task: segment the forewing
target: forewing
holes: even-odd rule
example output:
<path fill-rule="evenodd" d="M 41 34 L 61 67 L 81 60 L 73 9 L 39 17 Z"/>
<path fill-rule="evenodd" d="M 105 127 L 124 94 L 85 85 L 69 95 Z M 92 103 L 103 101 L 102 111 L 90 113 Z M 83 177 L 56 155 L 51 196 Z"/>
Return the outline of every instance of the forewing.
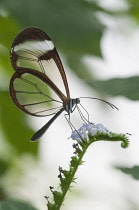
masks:
<path fill-rule="evenodd" d="M 59 98 L 57 94 L 51 87 L 51 85 L 48 85 L 47 80 L 43 74 L 35 71 L 36 70 L 28 70 L 24 69 L 26 70 L 21 70 L 17 72 L 15 72 L 11 79 L 10 84 L 10 94 L 13 101 L 16 105 L 19 108 L 23 111 L 31 115 L 36 116 L 46 116 L 51 115 L 57 113 L 62 107 L 63 109 L 63 101 Z M 50 90 L 51 92 L 51 97 L 50 94 Z"/>
<path fill-rule="evenodd" d="M 55 84 L 69 101 L 70 97 L 68 85 L 66 77 L 63 66 L 60 59 L 56 49 L 53 43 L 47 34 L 41 30 L 33 27 L 34 28 L 28 28 L 21 32 L 15 39 L 12 45 L 11 55 L 11 59 L 12 65 L 15 71 L 19 71 L 23 69 L 33 69 L 43 73 Z"/>

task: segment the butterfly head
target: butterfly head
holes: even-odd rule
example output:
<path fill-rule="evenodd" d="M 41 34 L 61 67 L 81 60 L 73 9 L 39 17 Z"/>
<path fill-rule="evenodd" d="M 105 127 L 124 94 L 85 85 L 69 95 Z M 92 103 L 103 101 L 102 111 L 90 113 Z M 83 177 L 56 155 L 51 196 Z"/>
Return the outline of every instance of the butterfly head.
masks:
<path fill-rule="evenodd" d="M 76 99 L 70 99 L 66 105 L 65 107 L 65 111 L 69 114 L 73 112 L 75 109 L 78 103 L 79 104 L 80 103 L 80 99 L 78 98 L 74 98 Z"/>

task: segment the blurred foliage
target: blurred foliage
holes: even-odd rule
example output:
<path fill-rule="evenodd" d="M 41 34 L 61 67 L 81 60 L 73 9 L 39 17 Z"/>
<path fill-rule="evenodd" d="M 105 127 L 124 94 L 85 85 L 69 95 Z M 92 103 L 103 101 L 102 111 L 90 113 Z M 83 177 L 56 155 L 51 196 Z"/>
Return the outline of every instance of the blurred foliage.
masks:
<path fill-rule="evenodd" d="M 139 180 L 139 166 L 135 166 L 130 168 L 122 167 L 115 167 L 120 170 L 124 173 L 129 175 L 133 177 L 132 178 Z"/>
<path fill-rule="evenodd" d="M 24 27 L 36 26 L 47 32 L 55 43 L 58 49 L 62 49 L 63 52 L 70 55 L 84 55 L 90 53 L 96 55 L 101 55 L 100 51 L 99 44 L 103 29 L 102 25 L 96 18 L 94 14 L 95 11 L 98 11 L 98 7 L 96 7 L 96 3 L 77 0 L 66 1 L 62 0 L 56 1 L 58 0 L 41 0 L 43 1 L 35 0 L 28 0 L 28 2 L 21 0 L 13 0 L 11 1 L 3 1 L 2 6 L 7 9 L 17 21 Z"/>
<path fill-rule="evenodd" d="M 9 162 L 5 161 L 7 160 L 0 159 L 0 167 L 1 165 L 0 170 L 0 176 L 2 176 L 5 172 L 6 174 L 7 169 L 8 171 L 9 166 Z"/>
<path fill-rule="evenodd" d="M 14 72 L 11 67 L 10 60 L 10 53 L 9 53 L 12 41 L 18 33 L 26 27 L 35 26 L 45 31 L 53 40 L 59 52 L 59 49 L 64 55 L 66 62 L 74 73 L 93 89 L 94 89 L 99 93 L 106 95 L 116 96 L 121 95 L 130 99 L 131 100 L 139 100 L 138 86 L 139 82 L 139 77 L 137 76 L 126 78 L 116 78 L 104 81 L 100 81 L 93 76 L 93 72 L 90 73 L 82 58 L 87 55 L 102 57 L 100 46 L 101 37 L 105 28 L 99 20 L 96 15 L 99 11 L 115 17 L 122 14 L 135 19 L 139 23 L 139 4 L 138 0 L 127 0 L 128 4 L 128 10 L 118 11 L 113 11 L 107 10 L 100 6 L 97 0 L 96 1 L 74 0 L 68 1 L 62 0 L 56 1 L 58 0 L 30 0 L 26 1 L 22 0 L 0 0 L 0 65 L 1 79 L 0 86 L 1 90 L 0 97 L 1 98 L 0 102 L 1 114 L 0 116 L 2 133 L 7 144 L 8 144 L 13 148 L 14 154 L 10 154 L 11 158 L 9 161 L 12 161 L 12 155 L 18 155 L 18 159 L 23 153 L 28 153 L 37 157 L 38 143 L 30 143 L 29 140 L 33 133 L 33 132 L 25 120 L 25 114 L 16 108 L 9 97 L 8 88 L 9 81 L 11 76 Z M 34 209 L 31 207 L 23 206 L 22 204 L 11 201 L 6 201 L 1 203 L 3 210 L 30 209 Z M 7 168 L 11 165 L 3 160 L 0 163 L 0 176 L 7 172 Z M 134 177 L 132 169 L 130 171 L 125 169 L 125 172 L 132 173 L 133 177 Z"/>
<path fill-rule="evenodd" d="M 128 4 L 129 4 L 129 8 L 128 13 L 139 22 L 139 1 L 137 0 L 127 0 Z"/>
<path fill-rule="evenodd" d="M 0 33 L 0 43 L 7 48 L 10 49 L 11 43 L 11 39 L 12 41 L 14 36 L 15 38 L 17 31 L 18 33 L 19 28 L 18 24 L 11 18 L 13 17 L 4 17 L 0 16 L 0 24 L 2 27 Z"/>
<path fill-rule="evenodd" d="M 0 201 L 0 206 L 1 210 L 37 210 L 37 209 L 33 207 L 29 204 L 18 201 L 10 200 L 3 200 L 5 201 Z"/>
<path fill-rule="evenodd" d="M 123 96 L 129 99 L 134 100 L 139 100 L 139 91 L 137 91 L 139 88 L 139 76 L 134 76 L 136 77 L 122 78 L 116 78 L 103 81 L 97 81 L 97 80 L 92 82 L 91 80 L 86 82 L 95 89 L 103 94 L 107 94 L 115 96 Z"/>
<path fill-rule="evenodd" d="M 36 154 L 37 152 L 37 143 L 38 145 L 37 141 L 36 144 L 30 142 L 29 139 L 32 135 L 33 132 L 30 128 L 29 130 L 29 126 L 25 120 L 24 115 L 25 117 L 24 113 L 19 110 L 12 102 L 8 93 L 6 92 L 0 92 L 0 98 L 2 98 L 0 106 L 1 106 L 1 115 L 2 125 L 2 129 L 5 134 L 6 139 L 14 148 L 14 154 L 18 153 L 17 154 L 17 155 L 29 152 L 29 153 Z"/>

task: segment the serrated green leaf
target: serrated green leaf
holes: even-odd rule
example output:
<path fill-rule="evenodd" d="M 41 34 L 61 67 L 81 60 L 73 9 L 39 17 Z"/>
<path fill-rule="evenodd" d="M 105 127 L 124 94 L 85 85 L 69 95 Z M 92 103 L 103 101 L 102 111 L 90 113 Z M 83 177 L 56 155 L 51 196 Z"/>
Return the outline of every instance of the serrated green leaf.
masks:
<path fill-rule="evenodd" d="M 38 210 L 32 206 L 31 205 L 24 202 L 11 200 L 3 200 L 5 201 L 0 201 L 0 209 L 3 210 Z"/>
<path fill-rule="evenodd" d="M 72 156 L 71 158 L 70 165 L 71 167 L 75 167 L 78 163 L 78 158 L 76 156 Z"/>
<path fill-rule="evenodd" d="M 58 203 L 59 202 L 59 198 L 60 200 L 62 196 L 62 192 L 56 191 L 51 192 L 53 193 L 55 203 Z"/>
<path fill-rule="evenodd" d="M 11 100 L 8 92 L 1 92 L 0 95 L 1 101 L 0 99 L 1 117 L 1 122 L 2 130 L 5 136 L 7 141 L 11 144 L 17 154 L 27 153 L 31 153 L 32 154 L 37 155 L 38 148 L 38 144 L 37 142 L 33 143 L 30 142 L 30 137 L 32 136 L 33 132 L 34 131 L 30 129 L 29 126 L 25 120 L 25 116 L 23 112 L 16 107 L 12 102 Z"/>

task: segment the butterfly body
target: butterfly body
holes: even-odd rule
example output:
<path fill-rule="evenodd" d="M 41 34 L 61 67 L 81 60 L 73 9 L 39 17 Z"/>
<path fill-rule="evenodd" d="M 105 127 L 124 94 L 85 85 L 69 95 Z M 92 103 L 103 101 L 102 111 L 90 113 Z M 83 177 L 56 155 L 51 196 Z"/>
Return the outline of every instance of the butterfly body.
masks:
<path fill-rule="evenodd" d="M 78 98 L 74 98 L 76 99 L 70 99 L 66 106 L 65 105 L 65 110 L 68 114 L 72 113 L 75 109 L 77 104 L 81 103 L 80 102 L 80 99 Z"/>

